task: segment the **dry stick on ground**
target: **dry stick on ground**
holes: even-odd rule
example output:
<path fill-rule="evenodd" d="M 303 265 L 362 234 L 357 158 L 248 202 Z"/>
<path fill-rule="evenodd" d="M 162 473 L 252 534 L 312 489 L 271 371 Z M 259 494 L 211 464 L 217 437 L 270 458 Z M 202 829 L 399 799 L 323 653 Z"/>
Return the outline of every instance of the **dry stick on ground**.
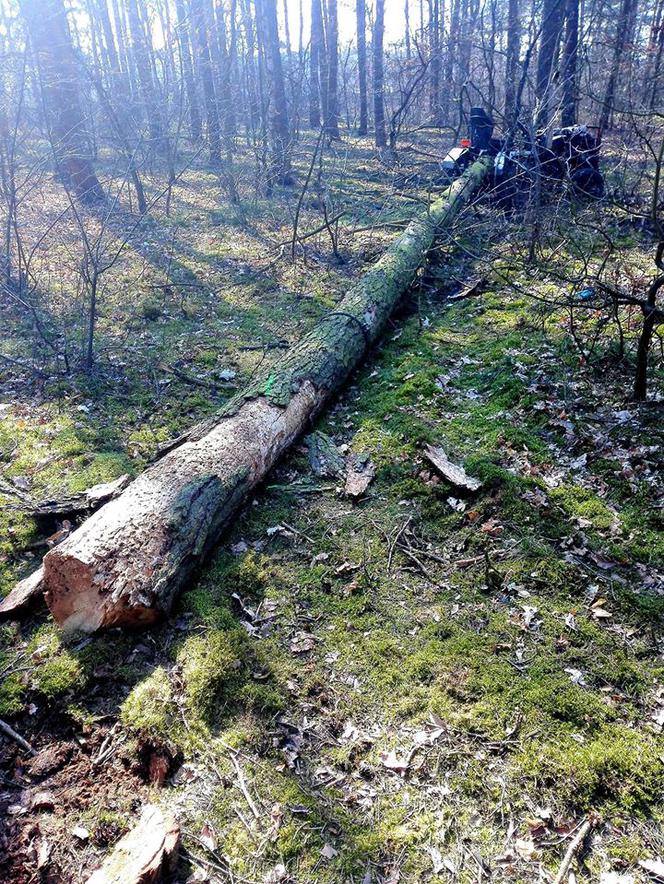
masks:
<path fill-rule="evenodd" d="M 34 749 L 27 741 L 2 719 L 0 719 L 0 732 L 13 741 L 30 754 L 36 754 Z"/>
<path fill-rule="evenodd" d="M 93 630 L 115 626 L 149 625 L 169 611 L 178 592 L 188 583 L 193 571 L 214 546 L 248 493 L 263 479 L 282 454 L 307 428 L 381 334 L 385 323 L 434 242 L 436 231 L 449 226 L 483 181 L 491 164 L 484 158 L 475 163 L 394 241 L 381 258 L 349 291 L 335 309 L 329 312 L 274 366 L 226 404 L 218 416 L 194 428 L 179 445 L 147 469 L 115 500 L 103 507 L 44 558 L 45 598 L 56 620 L 67 629 Z"/>
<path fill-rule="evenodd" d="M 231 752 L 230 754 L 230 758 L 237 775 L 237 784 L 245 799 L 255 819 L 259 818 L 260 814 L 248 790 L 243 772 L 236 757 L 235 753 Z"/>
<path fill-rule="evenodd" d="M 562 884 L 572 862 L 592 828 L 596 825 L 597 821 L 594 817 L 588 817 L 580 827 L 576 835 L 567 850 L 553 884 Z"/>

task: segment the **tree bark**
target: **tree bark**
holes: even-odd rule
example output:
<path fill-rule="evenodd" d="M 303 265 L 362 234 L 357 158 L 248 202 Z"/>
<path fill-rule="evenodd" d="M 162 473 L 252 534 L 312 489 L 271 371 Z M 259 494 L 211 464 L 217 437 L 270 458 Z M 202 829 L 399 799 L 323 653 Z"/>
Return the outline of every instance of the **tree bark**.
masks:
<path fill-rule="evenodd" d="M 367 79 L 366 29 L 366 0 L 356 0 L 357 46 L 358 72 L 359 100 L 359 117 L 358 136 L 367 136 L 368 124 Z"/>
<path fill-rule="evenodd" d="M 338 17 L 337 0 L 328 0 L 326 9 L 327 13 L 326 21 L 327 27 L 327 98 L 325 106 L 325 130 L 329 138 L 336 139 L 340 138 L 338 123 L 339 110 L 338 91 Z"/>
<path fill-rule="evenodd" d="M 290 158 L 291 140 L 287 100 L 280 47 L 276 4 L 276 0 L 262 0 L 263 33 L 265 42 L 265 54 L 268 68 L 270 88 L 271 177 L 273 182 L 289 185 L 293 183 Z"/>
<path fill-rule="evenodd" d="M 565 41 L 563 61 L 563 93 L 561 113 L 561 123 L 564 127 L 575 125 L 577 121 L 578 93 L 578 49 L 579 27 L 579 0 L 567 0 L 565 34 Z"/>
<path fill-rule="evenodd" d="M 373 74 L 373 93 L 374 115 L 375 143 L 378 148 L 386 147 L 387 142 L 385 124 L 384 95 L 383 47 L 384 29 L 384 0 L 376 0 L 375 13 L 375 19 L 372 42 Z"/>
<path fill-rule="evenodd" d="M 437 229 L 448 226 L 485 178 L 490 162 L 480 159 L 394 241 L 383 256 L 327 315 L 265 375 L 231 400 L 217 419 L 195 428 L 181 444 L 150 467 L 115 500 L 108 503 L 43 559 L 45 598 L 56 620 L 67 630 L 79 629 L 89 632 L 113 626 L 146 626 L 169 611 L 178 592 L 190 581 L 193 570 L 214 546 L 247 494 L 264 478 L 280 456 L 307 427 L 380 335 L 386 321 L 431 246 Z"/>
<path fill-rule="evenodd" d="M 550 112 L 552 78 L 554 62 L 558 49 L 562 28 L 565 5 L 564 0 L 544 0 L 542 15 L 542 23 L 537 68 L 535 93 L 538 101 L 538 110 L 535 124 L 539 127 L 544 128 L 548 125 Z"/>
<path fill-rule="evenodd" d="M 78 78 L 70 31 L 63 0 L 22 0 L 21 7 L 28 29 L 32 49 L 38 71 L 46 125 L 58 173 L 66 187 L 70 188 L 80 201 L 90 203 L 104 198 L 104 194 L 94 170 L 87 141 L 88 130 L 80 99 Z"/>

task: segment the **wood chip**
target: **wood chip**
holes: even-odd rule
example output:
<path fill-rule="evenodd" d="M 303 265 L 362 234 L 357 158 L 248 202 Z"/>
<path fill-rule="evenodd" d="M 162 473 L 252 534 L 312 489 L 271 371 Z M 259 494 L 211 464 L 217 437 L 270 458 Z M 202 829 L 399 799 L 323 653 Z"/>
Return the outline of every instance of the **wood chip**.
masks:
<path fill-rule="evenodd" d="M 180 830 L 174 816 L 154 805 L 147 805 L 144 809 L 138 824 L 120 840 L 100 868 L 87 879 L 87 884 L 154 884 L 175 868 L 180 835 Z"/>
<path fill-rule="evenodd" d="M 457 487 L 469 491 L 474 492 L 478 490 L 482 487 L 482 482 L 478 479 L 467 474 L 462 466 L 455 464 L 451 462 L 442 448 L 427 445 L 425 449 L 425 456 L 449 483 Z"/>
<path fill-rule="evenodd" d="M 375 476 L 375 466 L 366 454 L 352 458 L 348 468 L 344 492 L 349 497 L 356 499 L 362 496 Z"/>
<path fill-rule="evenodd" d="M 40 567 L 37 571 L 15 585 L 8 595 L 0 601 L 0 617 L 5 618 L 13 616 L 27 607 L 34 601 L 43 596 L 43 567 Z"/>

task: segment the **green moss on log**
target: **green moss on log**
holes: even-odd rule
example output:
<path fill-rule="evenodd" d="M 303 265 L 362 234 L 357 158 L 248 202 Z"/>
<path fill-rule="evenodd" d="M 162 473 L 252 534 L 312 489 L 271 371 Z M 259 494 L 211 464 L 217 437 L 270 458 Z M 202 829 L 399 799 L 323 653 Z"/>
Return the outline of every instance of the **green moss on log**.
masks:
<path fill-rule="evenodd" d="M 344 382 L 367 348 L 379 338 L 384 325 L 399 299 L 413 279 L 418 268 L 434 242 L 437 231 L 450 223 L 481 184 L 489 168 L 489 160 L 481 159 L 476 162 L 431 205 L 428 212 L 412 220 L 405 231 L 391 244 L 381 258 L 345 296 L 334 310 L 325 315 L 311 331 L 306 335 L 273 367 L 227 403 L 222 412 L 225 416 L 235 413 L 244 401 L 262 396 L 274 404 L 285 407 L 304 382 L 309 380 L 317 390 L 332 392 Z"/>

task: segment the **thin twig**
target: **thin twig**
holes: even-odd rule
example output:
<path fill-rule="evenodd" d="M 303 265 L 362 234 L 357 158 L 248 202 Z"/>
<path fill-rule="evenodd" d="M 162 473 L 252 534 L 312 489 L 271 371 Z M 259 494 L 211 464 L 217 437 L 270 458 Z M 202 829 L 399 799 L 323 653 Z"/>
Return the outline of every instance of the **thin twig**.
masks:
<path fill-rule="evenodd" d="M 0 719 L 0 731 L 30 754 L 36 754 L 36 750 L 19 734 L 9 725 L 4 720 Z"/>
<path fill-rule="evenodd" d="M 237 776 L 237 784 L 245 798 L 250 809 L 255 819 L 259 818 L 260 814 L 248 790 L 242 769 L 232 751 L 230 755 L 231 762 L 235 769 Z"/>
<path fill-rule="evenodd" d="M 596 825 L 596 821 L 594 817 L 589 817 L 584 821 L 570 845 L 564 857 L 553 884 L 562 884 L 572 862 L 592 828 Z"/>
<path fill-rule="evenodd" d="M 398 543 L 401 536 L 411 522 L 412 518 L 410 515 L 408 518 L 399 529 L 394 539 L 389 544 L 389 548 L 386 572 L 388 576 L 390 574 L 394 550 Z"/>

